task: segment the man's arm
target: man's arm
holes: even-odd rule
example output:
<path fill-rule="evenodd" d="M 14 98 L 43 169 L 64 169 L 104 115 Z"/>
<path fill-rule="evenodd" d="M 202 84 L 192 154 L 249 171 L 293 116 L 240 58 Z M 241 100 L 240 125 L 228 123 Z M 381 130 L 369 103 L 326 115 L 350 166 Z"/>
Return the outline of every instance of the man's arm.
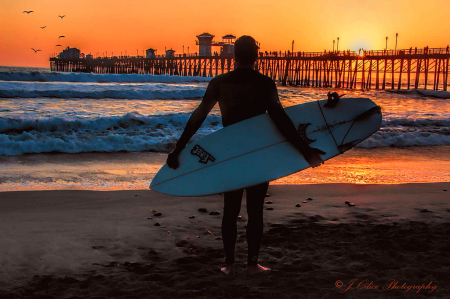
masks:
<path fill-rule="evenodd" d="M 167 159 L 167 163 L 170 168 L 176 169 L 179 165 L 178 160 L 178 156 L 180 152 L 184 149 L 188 142 L 200 127 L 206 118 L 209 113 L 217 102 L 215 95 L 214 88 L 210 81 L 202 101 L 190 117 L 183 132 L 174 149 L 172 150 Z"/>
<path fill-rule="evenodd" d="M 276 86 L 273 82 L 273 85 L 270 89 L 269 94 L 268 113 L 281 133 L 286 137 L 286 139 L 300 151 L 308 162 L 312 167 L 317 167 L 324 163 L 323 159 L 321 158 L 319 154 L 325 154 L 325 152 L 315 148 L 311 148 L 299 135 L 292 121 L 286 113 L 279 100 Z"/>
<path fill-rule="evenodd" d="M 185 148 L 190 139 L 196 132 L 200 127 L 206 118 L 207 116 L 214 106 L 216 102 L 208 101 L 202 101 L 190 117 L 182 134 L 175 147 L 181 150 Z"/>

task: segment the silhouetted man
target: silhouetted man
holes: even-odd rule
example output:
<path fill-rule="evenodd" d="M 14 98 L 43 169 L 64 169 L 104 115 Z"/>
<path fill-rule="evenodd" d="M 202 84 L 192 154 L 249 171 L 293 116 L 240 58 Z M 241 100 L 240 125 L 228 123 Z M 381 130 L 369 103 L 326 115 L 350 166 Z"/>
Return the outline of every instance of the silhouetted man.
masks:
<path fill-rule="evenodd" d="M 235 41 L 235 70 L 215 77 L 209 83 L 202 101 L 198 107 L 191 116 L 179 140 L 167 159 L 168 166 L 175 169 L 179 166 L 178 155 L 199 128 L 217 102 L 219 102 L 223 125 L 225 127 L 258 115 L 265 114 L 267 111 L 277 127 L 286 138 L 301 152 L 312 167 L 316 167 L 322 164 L 324 160 L 318 155 L 325 153 L 317 149 L 311 147 L 298 135 L 295 126 L 285 112 L 279 100 L 276 86 L 272 79 L 254 70 L 258 52 L 258 47 L 254 39 L 249 36 L 243 36 Z M 248 247 L 247 274 L 251 275 L 271 269 L 258 265 L 258 258 L 263 230 L 263 205 L 269 182 L 268 182 L 246 188 L 248 221 L 246 234 Z M 222 223 L 222 234 L 227 266 L 220 270 L 227 275 L 235 273 L 234 259 L 234 253 L 237 234 L 237 219 L 240 212 L 243 189 L 224 193 L 224 211 Z"/>

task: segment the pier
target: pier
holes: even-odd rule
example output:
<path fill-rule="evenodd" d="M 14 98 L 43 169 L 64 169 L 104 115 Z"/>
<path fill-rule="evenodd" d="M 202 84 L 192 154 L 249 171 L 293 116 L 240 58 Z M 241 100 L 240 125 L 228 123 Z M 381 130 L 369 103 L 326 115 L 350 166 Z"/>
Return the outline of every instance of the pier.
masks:
<path fill-rule="evenodd" d="M 449 47 L 445 48 L 435 48 L 391 50 L 368 50 L 357 52 L 350 51 L 308 52 L 261 52 L 255 65 L 255 69 L 286 86 L 360 89 L 364 90 L 373 89 L 417 89 L 448 90 L 449 78 Z M 150 58 L 139 56 L 125 56 L 74 58 L 70 59 L 54 57 L 49 58 L 51 71 L 70 72 L 81 72 L 105 74 L 141 74 L 212 77 L 234 70 L 234 60 L 232 55 L 218 55 L 200 56 L 193 54 L 182 54 L 169 56 L 161 55 Z"/>

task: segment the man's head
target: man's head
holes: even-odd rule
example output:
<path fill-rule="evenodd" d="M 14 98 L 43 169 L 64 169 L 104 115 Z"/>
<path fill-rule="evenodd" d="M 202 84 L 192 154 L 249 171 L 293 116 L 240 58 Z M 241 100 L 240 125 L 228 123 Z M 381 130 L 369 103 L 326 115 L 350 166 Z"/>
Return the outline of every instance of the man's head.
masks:
<path fill-rule="evenodd" d="M 235 43 L 235 58 L 238 63 L 242 65 L 244 65 L 253 64 L 256 60 L 258 55 L 258 51 L 259 47 L 257 45 L 255 39 L 250 36 L 245 35 L 238 38 Z"/>

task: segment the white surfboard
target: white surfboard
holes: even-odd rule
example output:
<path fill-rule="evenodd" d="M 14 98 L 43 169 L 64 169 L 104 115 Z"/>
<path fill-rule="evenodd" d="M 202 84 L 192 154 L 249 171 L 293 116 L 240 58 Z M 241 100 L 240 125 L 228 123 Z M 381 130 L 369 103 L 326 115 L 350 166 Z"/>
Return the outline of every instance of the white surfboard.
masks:
<path fill-rule="evenodd" d="M 180 196 L 200 196 L 216 194 L 239 189 L 274 180 L 294 173 L 309 168 L 309 164 L 298 150 L 290 144 L 277 128 L 268 114 L 266 113 L 226 127 L 206 136 L 187 146 L 179 155 L 180 166 L 176 170 L 169 168 L 166 163 L 158 172 L 151 182 L 150 189 L 164 194 Z M 298 129 L 299 135 L 313 147 L 323 150 L 327 153 L 321 156 L 323 160 L 328 160 L 350 149 L 377 131 L 381 125 L 382 116 L 379 108 L 374 102 L 367 98 L 342 98 L 334 108 L 324 107 L 326 100 L 317 101 L 296 105 L 284 109 Z"/>

